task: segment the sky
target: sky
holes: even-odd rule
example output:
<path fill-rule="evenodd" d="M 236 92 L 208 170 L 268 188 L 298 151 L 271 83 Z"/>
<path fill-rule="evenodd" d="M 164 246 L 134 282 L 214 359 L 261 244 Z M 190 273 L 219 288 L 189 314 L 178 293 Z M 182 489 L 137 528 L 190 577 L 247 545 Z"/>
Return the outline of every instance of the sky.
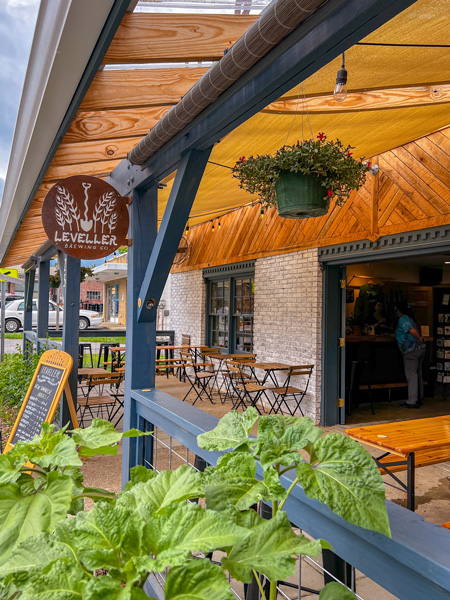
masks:
<path fill-rule="evenodd" d="M 40 0 L 0 0 L 0 197 L 2 196 L 18 109 L 27 66 Z"/>

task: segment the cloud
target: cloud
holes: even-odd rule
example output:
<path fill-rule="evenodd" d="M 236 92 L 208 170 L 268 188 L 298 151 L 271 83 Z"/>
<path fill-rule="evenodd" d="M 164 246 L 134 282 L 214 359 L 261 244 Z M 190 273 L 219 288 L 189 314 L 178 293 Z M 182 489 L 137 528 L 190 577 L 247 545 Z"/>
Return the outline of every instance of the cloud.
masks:
<path fill-rule="evenodd" d="M 0 178 L 5 176 L 19 103 L 23 85 L 40 0 L 1 0 L 0 5 L 0 88 L 2 92 L 0 99 Z"/>

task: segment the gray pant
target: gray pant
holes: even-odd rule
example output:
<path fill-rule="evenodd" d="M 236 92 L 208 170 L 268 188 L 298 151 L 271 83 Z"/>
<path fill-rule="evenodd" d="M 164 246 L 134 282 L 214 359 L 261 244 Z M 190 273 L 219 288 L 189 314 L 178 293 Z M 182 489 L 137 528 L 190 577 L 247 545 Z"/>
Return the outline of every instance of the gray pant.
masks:
<path fill-rule="evenodd" d="M 426 352 L 426 346 L 424 345 L 414 350 L 403 354 L 404 368 L 406 377 L 408 384 L 408 397 L 407 404 L 414 405 L 423 400 L 423 376 L 422 369 L 424 356 Z"/>

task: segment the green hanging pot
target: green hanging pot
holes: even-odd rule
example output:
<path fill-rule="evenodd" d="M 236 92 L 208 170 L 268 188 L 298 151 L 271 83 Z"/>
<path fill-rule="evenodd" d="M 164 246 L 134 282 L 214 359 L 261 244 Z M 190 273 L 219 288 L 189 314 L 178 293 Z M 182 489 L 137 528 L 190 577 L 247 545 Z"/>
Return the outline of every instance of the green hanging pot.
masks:
<path fill-rule="evenodd" d="M 321 185 L 321 179 L 315 175 L 306 175 L 299 173 L 286 170 L 281 170 L 279 176 L 279 178 L 275 186 L 276 197 L 279 215 L 284 218 L 297 218 L 295 219 L 324 216 L 328 211 L 329 207 L 329 199 L 325 197 L 326 192 L 325 187 Z"/>

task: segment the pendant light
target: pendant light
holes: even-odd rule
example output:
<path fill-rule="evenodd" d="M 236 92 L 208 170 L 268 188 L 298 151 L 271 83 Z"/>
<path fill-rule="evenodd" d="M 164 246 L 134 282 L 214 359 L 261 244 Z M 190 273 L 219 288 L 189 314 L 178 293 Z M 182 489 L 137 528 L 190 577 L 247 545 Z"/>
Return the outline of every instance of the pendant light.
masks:
<path fill-rule="evenodd" d="M 347 91 L 346 87 L 347 81 L 347 71 L 345 68 L 345 53 L 342 53 L 342 65 L 337 74 L 336 80 L 336 84 L 333 95 L 336 102 L 342 102 L 346 99 L 347 95 Z"/>

